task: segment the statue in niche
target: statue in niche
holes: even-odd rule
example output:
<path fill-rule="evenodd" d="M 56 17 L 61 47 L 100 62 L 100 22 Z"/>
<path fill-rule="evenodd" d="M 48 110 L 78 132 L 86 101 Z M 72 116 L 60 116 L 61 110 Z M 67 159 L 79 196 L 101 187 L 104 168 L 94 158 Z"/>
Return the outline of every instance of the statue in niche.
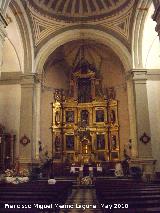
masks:
<path fill-rule="evenodd" d="M 115 111 L 112 109 L 110 112 L 110 121 L 111 123 L 115 123 L 116 122 L 116 118 Z"/>
<path fill-rule="evenodd" d="M 116 135 L 112 135 L 111 138 L 111 146 L 112 150 L 115 150 L 117 147 Z"/>
<path fill-rule="evenodd" d="M 97 135 L 97 148 L 98 150 L 105 149 L 105 139 L 104 134 L 100 134 L 102 135 Z"/>
<path fill-rule="evenodd" d="M 54 100 L 58 102 L 63 102 L 65 99 L 65 93 L 63 89 L 55 89 L 54 96 Z"/>
<path fill-rule="evenodd" d="M 61 147 L 61 141 L 60 136 L 57 135 L 55 138 L 55 151 L 58 151 L 56 152 L 60 151 Z"/>
<path fill-rule="evenodd" d="M 56 111 L 55 114 L 55 121 L 56 125 L 60 124 L 60 111 Z"/>
<path fill-rule="evenodd" d="M 69 150 L 74 150 L 74 135 L 66 135 L 66 149 Z"/>
<path fill-rule="evenodd" d="M 87 127 L 85 126 L 89 125 L 89 112 L 86 110 L 82 110 L 81 113 L 81 123 L 82 127 Z"/>
<path fill-rule="evenodd" d="M 56 89 L 54 95 L 54 100 L 56 101 L 60 101 L 61 99 L 61 90 L 60 89 Z"/>
<path fill-rule="evenodd" d="M 91 83 L 90 79 L 86 78 L 80 78 L 82 79 L 78 79 L 78 102 L 81 103 L 86 103 L 91 102 Z"/>
<path fill-rule="evenodd" d="M 104 111 L 102 110 L 96 110 L 96 122 L 104 122 Z"/>

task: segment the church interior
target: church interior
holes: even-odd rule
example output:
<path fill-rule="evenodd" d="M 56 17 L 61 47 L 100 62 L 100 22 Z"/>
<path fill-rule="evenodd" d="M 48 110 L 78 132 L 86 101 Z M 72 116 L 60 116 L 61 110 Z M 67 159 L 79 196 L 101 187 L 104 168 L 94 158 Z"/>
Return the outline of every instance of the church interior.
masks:
<path fill-rule="evenodd" d="M 0 211 L 6 212 L 127 212 L 131 213 L 152 212 L 160 212 L 160 130 L 160 27 L 160 0 L 24 0 L 0 0 Z"/>

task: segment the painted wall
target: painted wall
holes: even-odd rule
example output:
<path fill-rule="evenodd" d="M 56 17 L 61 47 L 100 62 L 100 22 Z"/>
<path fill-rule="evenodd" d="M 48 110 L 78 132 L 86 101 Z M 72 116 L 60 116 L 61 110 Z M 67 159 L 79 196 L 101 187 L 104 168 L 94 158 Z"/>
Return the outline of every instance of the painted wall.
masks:
<path fill-rule="evenodd" d="M 127 93 L 125 81 L 124 69 L 120 61 L 114 53 L 108 48 L 102 45 L 98 45 L 97 50 L 94 48 L 95 44 L 91 43 L 92 49 L 90 49 L 89 53 L 85 53 L 87 58 L 91 63 L 95 63 L 98 69 L 100 69 L 100 74 L 103 81 L 103 88 L 110 87 L 115 87 L 119 106 L 119 112 L 118 112 L 120 128 L 120 141 L 121 157 L 123 157 L 123 153 L 124 145 L 130 139 L 129 130 L 130 130 L 129 123 L 128 106 Z M 56 50 L 49 58 L 46 64 L 45 72 L 46 74 L 44 79 L 44 84 L 53 88 L 67 88 L 67 82 L 69 74 L 69 70 L 70 70 L 73 63 L 78 49 L 79 43 L 78 41 L 74 42 L 71 42 Z M 51 148 L 51 132 L 50 128 L 52 120 L 52 111 L 50 103 L 53 102 L 53 92 L 47 90 L 47 89 L 42 91 L 41 96 L 41 117 L 40 121 L 41 125 L 41 140 L 44 145 L 46 149 Z M 87 44 L 90 45 L 89 41 Z"/>
<path fill-rule="evenodd" d="M 151 130 L 152 146 L 152 152 L 153 158 L 157 160 L 156 167 L 156 171 L 159 171 L 160 173 L 160 130 L 160 124 L 159 120 L 160 116 L 160 95 L 159 97 L 160 91 L 160 81 L 148 81 L 147 84 L 148 100 L 149 108 L 150 126 Z"/>
<path fill-rule="evenodd" d="M 16 134 L 17 150 L 17 154 L 18 154 L 18 150 L 19 134 L 20 117 L 20 113 L 21 95 L 21 89 L 20 85 L 0 85 L 0 123 L 6 127 L 6 131 L 8 132 L 12 132 L 15 134 Z"/>

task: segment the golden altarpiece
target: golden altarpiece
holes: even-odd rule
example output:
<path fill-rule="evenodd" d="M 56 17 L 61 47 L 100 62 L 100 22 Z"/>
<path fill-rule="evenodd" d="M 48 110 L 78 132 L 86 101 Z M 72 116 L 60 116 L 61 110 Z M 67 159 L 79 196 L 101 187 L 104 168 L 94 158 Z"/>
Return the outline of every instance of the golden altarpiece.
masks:
<path fill-rule="evenodd" d="M 105 96 L 102 90 L 102 81 L 97 72 L 96 68 L 85 59 L 83 57 L 77 64 L 70 75 L 69 82 L 69 89 L 67 93 L 64 91 L 59 89 L 55 90 L 54 97 L 54 102 L 52 106 L 52 125 L 53 135 L 54 157 L 55 161 L 85 164 L 86 163 L 97 163 L 109 161 L 114 161 L 119 159 L 119 134 L 118 111 L 118 102 L 115 98 L 115 93 L 114 88 L 110 88 L 106 89 L 106 94 Z"/>

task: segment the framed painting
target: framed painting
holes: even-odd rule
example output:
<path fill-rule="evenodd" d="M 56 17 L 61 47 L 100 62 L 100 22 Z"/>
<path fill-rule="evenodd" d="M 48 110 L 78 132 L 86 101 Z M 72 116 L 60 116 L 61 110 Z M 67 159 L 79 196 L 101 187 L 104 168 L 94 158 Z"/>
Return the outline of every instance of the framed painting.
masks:
<path fill-rule="evenodd" d="M 104 122 L 104 110 L 96 110 L 96 122 Z"/>
<path fill-rule="evenodd" d="M 74 111 L 66 111 L 66 123 L 74 123 Z"/>
<path fill-rule="evenodd" d="M 70 151 L 74 150 L 74 135 L 66 135 L 66 150 L 72 150 Z"/>
<path fill-rule="evenodd" d="M 117 152 L 111 152 L 111 160 L 118 160 L 119 158 L 119 153 Z"/>
<path fill-rule="evenodd" d="M 96 138 L 97 144 L 97 150 L 104 150 L 105 148 L 105 135 L 103 134 L 98 134 Z"/>

